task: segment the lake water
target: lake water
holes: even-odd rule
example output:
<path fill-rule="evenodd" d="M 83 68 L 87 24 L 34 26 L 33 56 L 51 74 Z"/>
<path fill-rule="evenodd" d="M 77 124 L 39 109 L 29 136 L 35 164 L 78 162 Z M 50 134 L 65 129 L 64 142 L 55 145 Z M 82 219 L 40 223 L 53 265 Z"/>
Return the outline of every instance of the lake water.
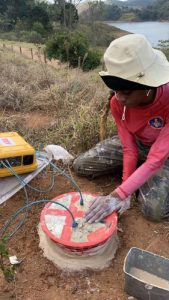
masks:
<path fill-rule="evenodd" d="M 169 40 L 169 22 L 110 22 L 106 22 L 106 23 L 112 26 L 114 26 L 132 33 L 135 33 L 144 34 L 150 42 L 151 42 L 152 46 L 157 46 L 159 40 Z"/>

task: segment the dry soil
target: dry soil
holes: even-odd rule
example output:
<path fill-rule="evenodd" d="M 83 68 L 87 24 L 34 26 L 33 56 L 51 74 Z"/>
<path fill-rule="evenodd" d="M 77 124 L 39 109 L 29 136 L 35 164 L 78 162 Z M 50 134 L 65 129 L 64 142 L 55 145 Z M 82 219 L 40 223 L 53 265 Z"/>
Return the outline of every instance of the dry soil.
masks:
<path fill-rule="evenodd" d="M 37 227 L 42 206 L 36 207 L 34 206 L 30 211 L 26 222 L 13 238 L 9 241 L 9 249 L 10 255 L 17 255 L 18 259 L 23 261 L 16 269 L 15 280 L 12 282 L 6 282 L 0 271 L 0 300 L 16 299 L 19 300 L 67 300 L 69 299 L 94 300 L 99 298 L 103 300 L 127 300 L 129 296 L 124 291 L 124 280 L 123 265 L 125 256 L 131 247 L 139 247 L 167 257 L 169 257 L 169 240 L 168 236 L 169 232 L 169 225 L 167 220 L 161 223 L 154 223 L 144 218 L 139 211 L 137 203 L 134 203 L 132 208 L 125 213 L 118 221 L 118 235 L 120 239 L 120 246 L 115 258 L 109 268 L 98 272 L 88 271 L 77 273 L 66 273 L 59 270 L 49 261 L 43 257 L 42 251 L 39 247 L 39 239 L 37 231 Z M 112 190 L 112 186 L 117 184 L 117 178 L 113 177 L 101 178 L 93 180 L 89 180 L 85 178 L 78 178 L 72 173 L 81 190 L 93 193 L 104 194 L 108 193 Z M 23 192 L 21 191 L 0 207 L 0 224 L 3 225 L 10 215 L 23 205 L 24 199 Z M 62 176 L 58 176 L 54 188 L 46 197 L 51 199 L 60 194 L 74 190 L 71 184 Z M 33 180 L 32 185 L 43 189 L 49 184 L 50 174 L 50 170 L 46 170 Z M 44 195 L 36 194 L 29 190 L 29 195 L 30 201 L 36 200 L 44 198 Z"/>

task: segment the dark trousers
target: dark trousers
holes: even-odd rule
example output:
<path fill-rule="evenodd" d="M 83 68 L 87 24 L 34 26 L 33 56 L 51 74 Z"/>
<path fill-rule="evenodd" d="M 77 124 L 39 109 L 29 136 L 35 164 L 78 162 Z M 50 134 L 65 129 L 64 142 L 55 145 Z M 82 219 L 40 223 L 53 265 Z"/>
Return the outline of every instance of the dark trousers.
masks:
<path fill-rule="evenodd" d="M 117 172 L 117 170 L 122 169 L 123 158 L 121 143 L 118 136 L 114 136 L 99 143 L 93 148 L 86 152 L 82 154 L 74 160 L 73 166 L 76 173 L 81 176 L 90 176 L 95 177 L 112 173 Z M 139 188 L 138 196 L 138 200 L 140 205 L 140 209 L 145 216 L 157 221 L 161 219 L 169 216 L 169 160 L 167 160 L 161 169 L 144 184 Z M 148 147 L 138 142 L 139 158 L 139 162 L 140 164 L 144 162 L 149 151 Z"/>

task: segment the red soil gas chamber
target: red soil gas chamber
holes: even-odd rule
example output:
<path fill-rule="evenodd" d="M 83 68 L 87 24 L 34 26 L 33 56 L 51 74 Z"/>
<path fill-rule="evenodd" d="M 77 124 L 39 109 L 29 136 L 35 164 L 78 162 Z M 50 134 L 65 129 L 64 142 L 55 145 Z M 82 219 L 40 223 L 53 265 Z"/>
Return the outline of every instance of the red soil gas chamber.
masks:
<path fill-rule="evenodd" d="M 85 214 L 92 202 L 97 196 L 89 193 L 82 193 L 84 205 L 81 205 L 80 202 L 81 197 L 79 192 L 72 192 L 60 195 L 51 200 L 60 203 L 67 207 L 72 213 L 78 225 L 75 227 L 72 226 L 73 220 L 70 212 L 63 207 L 56 203 L 47 203 L 41 213 L 40 224 L 41 227 L 46 236 L 59 246 L 68 248 L 72 250 L 80 251 L 96 247 L 103 244 L 116 232 L 117 228 L 117 216 L 116 211 L 104 219 L 103 221 L 91 224 L 85 222 Z"/>

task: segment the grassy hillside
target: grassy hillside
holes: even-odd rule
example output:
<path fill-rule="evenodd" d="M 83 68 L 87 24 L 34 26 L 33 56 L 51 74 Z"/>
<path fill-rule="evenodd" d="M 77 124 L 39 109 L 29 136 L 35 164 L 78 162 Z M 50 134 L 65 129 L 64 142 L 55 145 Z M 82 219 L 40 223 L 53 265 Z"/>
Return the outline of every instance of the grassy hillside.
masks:
<path fill-rule="evenodd" d="M 148 0 L 150 1 L 142 0 L 129 0 L 124 2 L 127 7 L 130 8 L 136 9 L 140 9 L 140 12 L 136 10 L 135 13 L 137 18 L 144 21 L 145 20 L 169 20 L 169 0 Z"/>
<path fill-rule="evenodd" d="M 109 45 L 111 41 L 123 35 L 127 34 L 127 32 L 118 28 L 111 26 L 107 26 L 109 25 L 99 22 L 94 22 L 91 28 L 91 25 L 81 24 L 79 24 L 78 28 L 80 32 L 83 32 L 88 37 L 90 45 L 94 47 L 101 47 L 104 49 Z"/>
<path fill-rule="evenodd" d="M 134 8 L 139 8 L 146 7 L 146 6 L 154 4 L 156 1 L 157 0 L 128 0 L 122 3 L 126 4 L 125 5 L 131 8 L 131 7 Z"/>
<path fill-rule="evenodd" d="M 129 0 L 125 1 L 115 0 L 107 0 L 106 3 L 111 4 L 117 5 L 121 7 L 126 6 L 130 8 L 142 8 L 147 6 L 150 5 L 151 5 L 158 1 L 156 0 Z"/>
<path fill-rule="evenodd" d="M 1 70 L 0 81 L 0 131 L 17 131 L 37 148 L 41 148 L 45 145 L 50 144 L 59 144 L 65 147 L 73 153 L 77 153 L 85 150 L 89 148 L 99 141 L 100 119 L 100 115 L 105 102 L 106 102 L 109 92 L 103 83 L 98 74 L 99 69 L 95 71 L 84 73 L 78 69 L 70 69 L 65 65 L 58 65 L 58 68 L 51 67 L 40 63 L 25 59 L 11 52 L 0 50 L 0 57 Z M 114 127 L 111 115 L 108 122 L 108 135 L 112 134 Z M 38 120 L 39 125 L 35 126 Z"/>
<path fill-rule="evenodd" d="M 97 20 L 106 21 L 104 20 L 111 21 L 144 21 L 169 20 L 169 0 L 141 0 L 132 0 L 124 1 L 112 0 L 108 0 L 104 2 L 97 2 L 93 5 L 92 9 L 88 6 L 83 4 L 83 9 L 81 13 L 85 20 L 90 20 L 91 16 Z M 86 9 L 86 11 L 83 10 Z"/>

